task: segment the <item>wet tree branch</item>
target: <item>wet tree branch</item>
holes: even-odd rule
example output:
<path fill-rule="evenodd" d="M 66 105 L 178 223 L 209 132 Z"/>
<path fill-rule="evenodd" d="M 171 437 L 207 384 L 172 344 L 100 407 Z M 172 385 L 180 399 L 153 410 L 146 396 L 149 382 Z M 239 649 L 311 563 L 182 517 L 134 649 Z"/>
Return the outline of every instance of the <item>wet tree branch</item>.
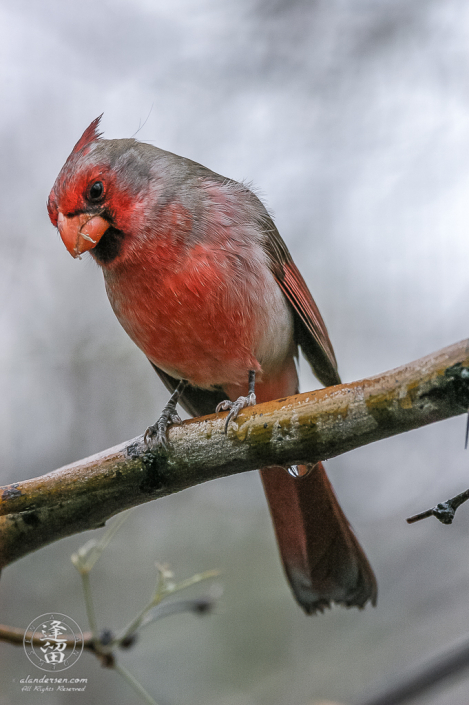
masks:
<path fill-rule="evenodd" d="M 312 463 L 330 458 L 367 444 L 466 412 L 469 406 L 469 339 L 456 344 L 396 369 L 364 380 L 306 393 L 245 409 L 224 435 L 224 414 L 186 421 L 180 426 L 169 429 L 169 451 L 148 451 L 141 436 L 95 455 L 36 478 L 0 488 L 0 567 L 5 566 L 30 552 L 63 537 L 101 526 L 112 516 L 126 509 L 212 479 L 267 466 Z"/>

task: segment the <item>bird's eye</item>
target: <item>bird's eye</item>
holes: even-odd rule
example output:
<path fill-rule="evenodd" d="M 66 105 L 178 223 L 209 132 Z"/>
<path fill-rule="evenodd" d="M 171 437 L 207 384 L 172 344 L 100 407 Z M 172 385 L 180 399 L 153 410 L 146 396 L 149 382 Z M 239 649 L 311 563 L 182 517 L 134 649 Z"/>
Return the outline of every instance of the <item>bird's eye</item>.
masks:
<path fill-rule="evenodd" d="M 92 184 L 89 189 L 88 194 L 89 200 L 95 202 L 99 201 L 103 197 L 104 193 L 104 186 L 101 181 L 97 181 Z"/>

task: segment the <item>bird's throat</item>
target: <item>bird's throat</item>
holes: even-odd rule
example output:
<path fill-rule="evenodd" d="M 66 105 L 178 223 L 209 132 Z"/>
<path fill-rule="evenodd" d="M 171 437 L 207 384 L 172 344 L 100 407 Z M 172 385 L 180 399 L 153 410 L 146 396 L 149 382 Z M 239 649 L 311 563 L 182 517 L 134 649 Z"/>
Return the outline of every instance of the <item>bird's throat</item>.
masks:
<path fill-rule="evenodd" d="M 108 265 L 118 258 L 121 253 L 125 235 L 123 231 L 119 230 L 112 226 L 110 226 L 106 231 L 96 246 L 90 251 L 95 260 L 101 265 Z"/>

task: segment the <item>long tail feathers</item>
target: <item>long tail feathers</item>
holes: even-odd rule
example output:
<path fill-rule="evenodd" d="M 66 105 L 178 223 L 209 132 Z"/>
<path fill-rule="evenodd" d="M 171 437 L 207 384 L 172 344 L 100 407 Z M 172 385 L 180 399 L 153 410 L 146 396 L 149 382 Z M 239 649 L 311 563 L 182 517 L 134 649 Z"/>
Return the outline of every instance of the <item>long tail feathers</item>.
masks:
<path fill-rule="evenodd" d="M 375 606 L 377 597 L 377 584 L 373 571 L 338 502 L 322 465 L 318 463 L 310 473 L 303 477 L 292 478 L 284 468 L 274 467 L 261 469 L 261 476 L 268 501 L 283 564 L 294 595 L 307 614 L 312 614 L 330 606 L 331 602 L 362 608 L 369 601 Z"/>

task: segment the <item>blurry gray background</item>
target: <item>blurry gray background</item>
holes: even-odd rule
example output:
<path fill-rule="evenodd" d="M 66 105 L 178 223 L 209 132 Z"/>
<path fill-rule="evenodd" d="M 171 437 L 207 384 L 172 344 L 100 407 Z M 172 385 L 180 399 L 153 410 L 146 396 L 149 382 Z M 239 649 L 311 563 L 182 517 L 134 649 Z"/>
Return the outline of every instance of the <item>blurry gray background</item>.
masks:
<path fill-rule="evenodd" d="M 230 178 L 251 180 L 265 199 L 326 320 L 344 381 L 365 377 L 407 362 L 468 336 L 469 183 L 469 5 L 463 0 L 226 0 L 138 0 L 104 1 L 17 0 L 0 5 L 0 194 L 0 450 L 1 484 L 36 476 L 137 435 L 154 421 L 167 396 L 149 365 L 120 328 L 107 301 L 100 272 L 89 257 L 73 262 L 47 218 L 45 204 L 51 186 L 68 153 L 91 120 L 104 111 L 102 124 L 106 138 L 131 137 L 146 119 L 138 138 L 197 161 Z M 162 705 L 306 705 L 322 698 L 350 703 L 401 677 L 405 670 L 463 638 L 469 632 L 469 512 L 463 507 L 451 529 L 430 520 L 409 528 L 404 518 L 469 487 L 469 455 L 463 451 L 465 420 L 461 417 L 358 450 L 326 464 L 345 510 L 376 570 L 380 586 L 379 607 L 361 612 L 336 609 L 321 617 L 307 619 L 292 600 L 281 570 L 257 473 L 215 481 L 137 509 L 104 555 L 93 576 L 101 627 L 119 628 L 133 615 L 153 588 L 154 560 L 170 562 L 179 578 L 210 568 L 221 568 L 224 594 L 214 614 L 203 619 L 188 615 L 172 617 L 147 630 L 138 645 L 121 659 Z M 0 621 L 22 627 L 47 611 L 66 613 L 87 629 L 78 577 L 68 557 L 90 534 L 57 543 L 6 569 L 0 592 Z M 89 678 L 86 695 L 47 693 L 47 704 L 137 702 L 127 685 L 85 654 L 68 675 Z M 0 644 L 0 705 L 36 702 L 40 694 L 20 692 L 19 678 L 43 675 L 27 661 L 22 649 Z M 417 702 L 467 705 L 469 682 L 460 681 Z M 302 363 L 303 391 L 316 385 Z"/>

